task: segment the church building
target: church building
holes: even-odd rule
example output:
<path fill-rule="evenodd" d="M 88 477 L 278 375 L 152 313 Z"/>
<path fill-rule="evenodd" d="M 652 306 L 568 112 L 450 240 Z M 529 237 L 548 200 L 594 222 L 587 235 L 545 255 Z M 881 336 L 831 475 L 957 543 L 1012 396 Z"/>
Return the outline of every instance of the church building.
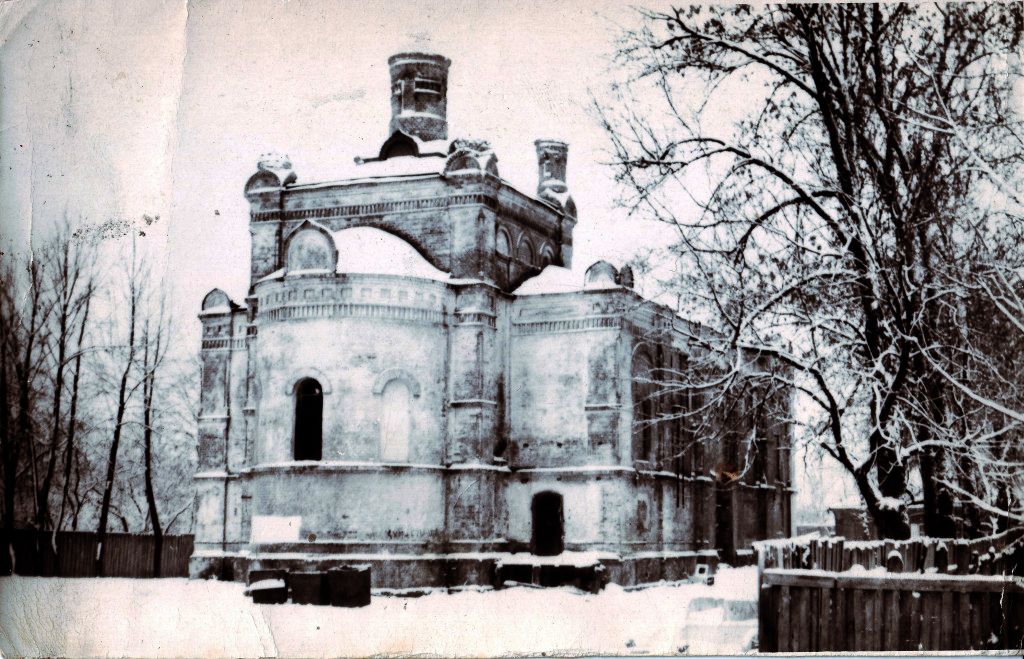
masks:
<path fill-rule="evenodd" d="M 571 268 L 577 209 L 567 185 L 568 144 L 554 139 L 536 139 L 538 179 L 536 191 L 518 191 L 501 178 L 497 157 L 485 140 L 450 139 L 446 117 L 449 59 L 415 51 L 390 57 L 392 119 L 379 153 L 356 158 L 356 176 L 340 181 L 300 182 L 287 156 L 263 156 L 243 189 L 250 206 L 251 261 L 249 293 L 240 301 L 215 288 L 202 302 L 202 381 L 198 439 L 197 510 L 191 576 L 243 579 L 248 569 L 321 570 L 345 564 L 370 564 L 374 589 L 493 585 L 500 565 L 600 563 L 611 581 L 624 584 L 686 578 L 700 564 L 741 560 L 753 540 L 789 535 L 791 509 L 790 426 L 781 422 L 758 427 L 728 448 L 697 441 L 680 422 L 650 423 L 661 410 L 695 405 L 688 395 L 653 396 L 660 370 L 686 368 L 688 321 L 634 291 L 632 271 L 600 261 L 581 271 Z M 764 456 L 750 470 L 725 482 L 719 475 L 749 450 L 753 441 Z"/>

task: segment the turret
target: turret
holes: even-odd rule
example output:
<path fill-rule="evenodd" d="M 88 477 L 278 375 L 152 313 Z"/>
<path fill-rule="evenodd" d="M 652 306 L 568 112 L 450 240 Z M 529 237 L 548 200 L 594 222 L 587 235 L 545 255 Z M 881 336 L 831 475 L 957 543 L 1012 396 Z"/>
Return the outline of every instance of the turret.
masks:
<path fill-rule="evenodd" d="M 568 150 L 568 144 L 562 141 L 541 139 L 535 141 L 538 163 L 538 183 L 537 196 L 541 199 L 553 204 L 568 215 L 575 217 L 576 213 L 575 205 L 568 193 L 566 178 Z"/>
<path fill-rule="evenodd" d="M 392 85 L 390 134 L 400 131 L 423 142 L 448 139 L 446 110 L 448 71 L 451 61 L 441 55 L 412 52 L 395 54 L 388 59 Z"/>
<path fill-rule="evenodd" d="M 562 141 L 541 139 L 535 141 L 538 161 L 538 196 L 543 198 L 547 191 L 562 193 L 567 190 L 566 175 L 568 148 L 568 144 Z"/>

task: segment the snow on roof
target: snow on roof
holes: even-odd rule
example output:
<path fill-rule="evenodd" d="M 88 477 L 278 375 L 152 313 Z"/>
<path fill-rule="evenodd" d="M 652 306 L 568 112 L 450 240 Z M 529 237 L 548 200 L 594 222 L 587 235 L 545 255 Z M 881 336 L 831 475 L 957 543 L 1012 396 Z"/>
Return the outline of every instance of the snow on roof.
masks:
<path fill-rule="evenodd" d="M 585 290 L 609 290 L 622 288 L 613 282 L 603 280 L 584 283 L 584 274 L 559 266 L 549 265 L 538 275 L 528 280 L 513 292 L 516 296 L 577 292 Z"/>
<path fill-rule="evenodd" d="M 308 183 L 300 183 L 288 187 L 295 189 L 306 189 L 363 183 L 368 181 L 420 176 L 432 176 L 442 174 L 447 158 L 440 156 L 397 156 L 384 160 L 376 160 L 352 162 L 340 168 L 332 167 L 329 179 L 323 179 Z"/>
<path fill-rule="evenodd" d="M 199 313 L 199 317 L 227 314 L 231 313 L 234 310 L 228 305 L 219 305 L 203 309 Z"/>
<path fill-rule="evenodd" d="M 385 231 L 370 227 L 354 227 L 337 231 L 332 234 L 338 253 L 337 273 L 379 274 L 422 278 L 440 281 L 449 281 L 449 274 L 433 266 L 407 242 L 401 238 Z"/>
<path fill-rule="evenodd" d="M 433 156 L 396 156 L 383 160 L 365 161 L 357 164 L 352 171 L 355 178 L 368 178 L 400 176 L 427 174 L 437 174 L 443 171 L 446 160 L 445 156 L 437 155 Z"/>
<path fill-rule="evenodd" d="M 434 153 L 447 154 L 449 149 L 449 140 L 445 139 L 427 140 L 423 140 L 415 135 L 409 136 L 416 142 L 418 150 L 420 154 Z"/>

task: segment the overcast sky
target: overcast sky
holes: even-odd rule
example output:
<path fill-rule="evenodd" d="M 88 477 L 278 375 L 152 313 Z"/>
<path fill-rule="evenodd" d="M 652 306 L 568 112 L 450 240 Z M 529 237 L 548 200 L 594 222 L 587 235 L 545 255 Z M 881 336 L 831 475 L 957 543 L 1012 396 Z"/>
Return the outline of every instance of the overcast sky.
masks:
<path fill-rule="evenodd" d="M 581 264 L 603 257 L 622 262 L 640 245 L 648 245 L 659 227 L 638 228 L 617 208 L 609 169 L 601 165 L 605 141 L 587 108 L 592 90 L 599 95 L 607 86 L 607 71 L 619 26 L 636 22 L 634 12 L 618 3 L 460 2 L 242 2 L 194 1 L 110 3 L 33 3 L 23 0 L 4 10 L 2 80 L 2 192 L 3 234 L 8 247 L 24 247 L 34 223 L 36 235 L 65 212 L 94 224 L 110 219 L 160 215 L 159 225 L 146 231 L 151 245 L 166 241 L 167 269 L 182 313 L 194 313 L 204 292 L 216 285 L 241 298 L 248 283 L 248 209 L 241 190 L 262 152 L 289 154 L 301 182 L 343 177 L 354 156 L 374 154 L 387 134 L 390 89 L 386 59 L 393 52 L 413 48 L 438 52 L 452 59 L 448 100 L 450 137 L 488 138 L 498 154 L 501 176 L 530 193 L 536 186 L 535 138 L 560 138 L 570 142 L 569 183 L 580 211 L 575 247 Z"/>
<path fill-rule="evenodd" d="M 353 156 L 374 154 L 387 136 L 390 86 L 386 59 L 407 48 L 437 52 L 451 58 L 448 104 L 449 136 L 489 139 L 498 155 L 501 175 L 518 188 L 532 193 L 536 185 L 535 138 L 555 138 L 570 142 L 568 181 L 579 210 L 574 261 L 580 271 L 599 257 L 620 263 L 640 249 L 666 244 L 671 237 L 663 227 L 630 220 L 616 204 L 617 190 L 605 161 L 605 138 L 588 110 L 591 95 L 607 91 L 615 35 L 638 20 L 635 11 L 618 2 L 351 2 L 260 0 L 133 0 L 129 2 L 41 2 L 18 0 L 0 3 L 0 250 L 24 250 L 65 214 L 88 225 L 159 215 L 140 240 L 149 251 L 160 256 L 186 346 L 198 343 L 197 313 L 203 294 L 219 286 L 240 301 L 248 286 L 248 206 L 241 191 L 262 152 L 288 153 L 301 182 L 336 179 L 351 169 Z"/>

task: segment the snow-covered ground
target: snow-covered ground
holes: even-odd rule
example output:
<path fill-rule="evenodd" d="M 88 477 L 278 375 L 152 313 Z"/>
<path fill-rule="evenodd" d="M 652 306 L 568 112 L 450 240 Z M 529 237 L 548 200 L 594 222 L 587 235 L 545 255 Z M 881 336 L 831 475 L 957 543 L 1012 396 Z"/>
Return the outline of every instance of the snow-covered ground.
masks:
<path fill-rule="evenodd" d="M 502 591 L 435 593 L 416 598 L 375 596 L 369 607 L 355 609 L 294 605 L 256 605 L 243 595 L 242 584 L 180 579 L 82 579 L 11 577 L 0 579 L 0 648 L 5 656 L 280 656 L 354 656 L 416 654 L 450 656 L 492 656 L 512 654 L 597 654 L 614 655 L 729 654 L 746 652 L 756 634 L 756 569 L 752 568 L 721 569 L 714 585 L 658 585 L 628 592 L 613 584 L 595 596 L 570 589 L 510 588 Z"/>

